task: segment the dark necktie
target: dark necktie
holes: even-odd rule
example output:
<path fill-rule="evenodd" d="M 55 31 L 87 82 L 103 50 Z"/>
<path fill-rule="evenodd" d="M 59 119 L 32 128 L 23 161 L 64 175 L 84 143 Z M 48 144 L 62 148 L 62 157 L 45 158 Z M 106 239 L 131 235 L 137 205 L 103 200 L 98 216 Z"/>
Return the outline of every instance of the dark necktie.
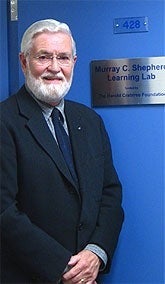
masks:
<path fill-rule="evenodd" d="M 59 147 L 62 153 L 67 165 L 69 169 L 71 174 L 75 181 L 77 181 L 77 177 L 75 171 L 73 160 L 72 151 L 69 137 L 66 132 L 63 125 L 64 121 L 64 119 L 60 111 L 56 108 L 54 108 L 51 115 L 54 126 L 56 136 Z"/>

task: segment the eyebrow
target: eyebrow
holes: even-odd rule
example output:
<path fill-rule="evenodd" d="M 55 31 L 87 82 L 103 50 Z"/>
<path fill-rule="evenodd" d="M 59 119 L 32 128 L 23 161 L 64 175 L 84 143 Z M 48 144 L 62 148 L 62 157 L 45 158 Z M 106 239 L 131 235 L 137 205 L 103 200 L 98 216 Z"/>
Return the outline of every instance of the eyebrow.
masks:
<path fill-rule="evenodd" d="M 53 55 L 53 52 L 49 52 L 45 50 L 41 50 L 36 53 L 38 55 L 43 54 L 48 55 L 46 54 L 50 55 L 49 54 L 52 55 Z M 68 52 L 60 52 L 55 55 L 66 55 L 70 56 L 71 54 Z"/>
<path fill-rule="evenodd" d="M 45 50 L 41 50 L 36 53 L 37 55 L 44 54 L 54 54 Z"/>

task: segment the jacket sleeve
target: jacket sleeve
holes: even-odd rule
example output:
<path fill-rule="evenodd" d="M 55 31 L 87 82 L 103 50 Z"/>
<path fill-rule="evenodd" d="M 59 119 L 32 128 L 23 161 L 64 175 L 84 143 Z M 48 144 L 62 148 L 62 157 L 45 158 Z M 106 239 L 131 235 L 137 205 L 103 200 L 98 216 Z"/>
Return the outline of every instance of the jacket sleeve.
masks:
<path fill-rule="evenodd" d="M 102 248 L 108 255 L 108 262 L 106 267 L 105 272 L 108 272 L 110 267 L 112 257 L 116 248 L 123 221 L 124 217 L 124 213 L 121 205 L 122 199 L 122 187 L 115 169 L 113 163 L 111 147 L 108 135 L 105 128 L 103 123 L 101 119 L 100 128 L 101 136 L 102 138 L 104 166 L 104 172 L 103 181 L 102 196 L 99 213 L 97 221 L 97 225 L 91 238 L 90 243 L 96 244 Z"/>
<path fill-rule="evenodd" d="M 65 268 L 71 256 L 71 252 L 66 249 L 44 231 L 31 222 L 27 215 L 19 209 L 17 202 L 18 187 L 17 180 L 17 155 L 19 155 L 16 150 L 12 130 L 7 128 L 2 121 L 1 126 L 1 183 L 2 181 L 1 190 L 1 231 L 2 249 L 7 246 L 7 249 L 13 257 L 13 258 L 18 264 L 24 270 L 35 279 L 41 282 L 57 282 Z"/>

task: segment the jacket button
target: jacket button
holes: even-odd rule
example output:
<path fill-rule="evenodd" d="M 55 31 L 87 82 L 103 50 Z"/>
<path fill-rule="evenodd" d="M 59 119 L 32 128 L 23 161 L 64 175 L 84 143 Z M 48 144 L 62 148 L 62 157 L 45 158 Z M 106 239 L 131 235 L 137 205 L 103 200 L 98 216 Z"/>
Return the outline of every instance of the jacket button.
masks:
<path fill-rule="evenodd" d="M 83 223 L 79 223 L 78 229 L 80 232 L 83 228 Z"/>

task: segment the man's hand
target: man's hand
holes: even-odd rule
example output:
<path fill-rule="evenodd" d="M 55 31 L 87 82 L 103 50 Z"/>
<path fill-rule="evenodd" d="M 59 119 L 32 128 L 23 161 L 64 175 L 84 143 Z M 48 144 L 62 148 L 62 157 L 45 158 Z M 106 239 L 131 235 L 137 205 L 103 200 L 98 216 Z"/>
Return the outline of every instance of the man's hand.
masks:
<path fill-rule="evenodd" d="M 95 280 L 97 277 L 101 263 L 100 259 L 97 255 L 92 252 L 88 250 L 84 250 L 82 251 L 76 255 L 72 256 L 68 264 L 71 268 L 70 270 L 63 275 L 62 280 L 64 284 L 97 284 Z"/>

